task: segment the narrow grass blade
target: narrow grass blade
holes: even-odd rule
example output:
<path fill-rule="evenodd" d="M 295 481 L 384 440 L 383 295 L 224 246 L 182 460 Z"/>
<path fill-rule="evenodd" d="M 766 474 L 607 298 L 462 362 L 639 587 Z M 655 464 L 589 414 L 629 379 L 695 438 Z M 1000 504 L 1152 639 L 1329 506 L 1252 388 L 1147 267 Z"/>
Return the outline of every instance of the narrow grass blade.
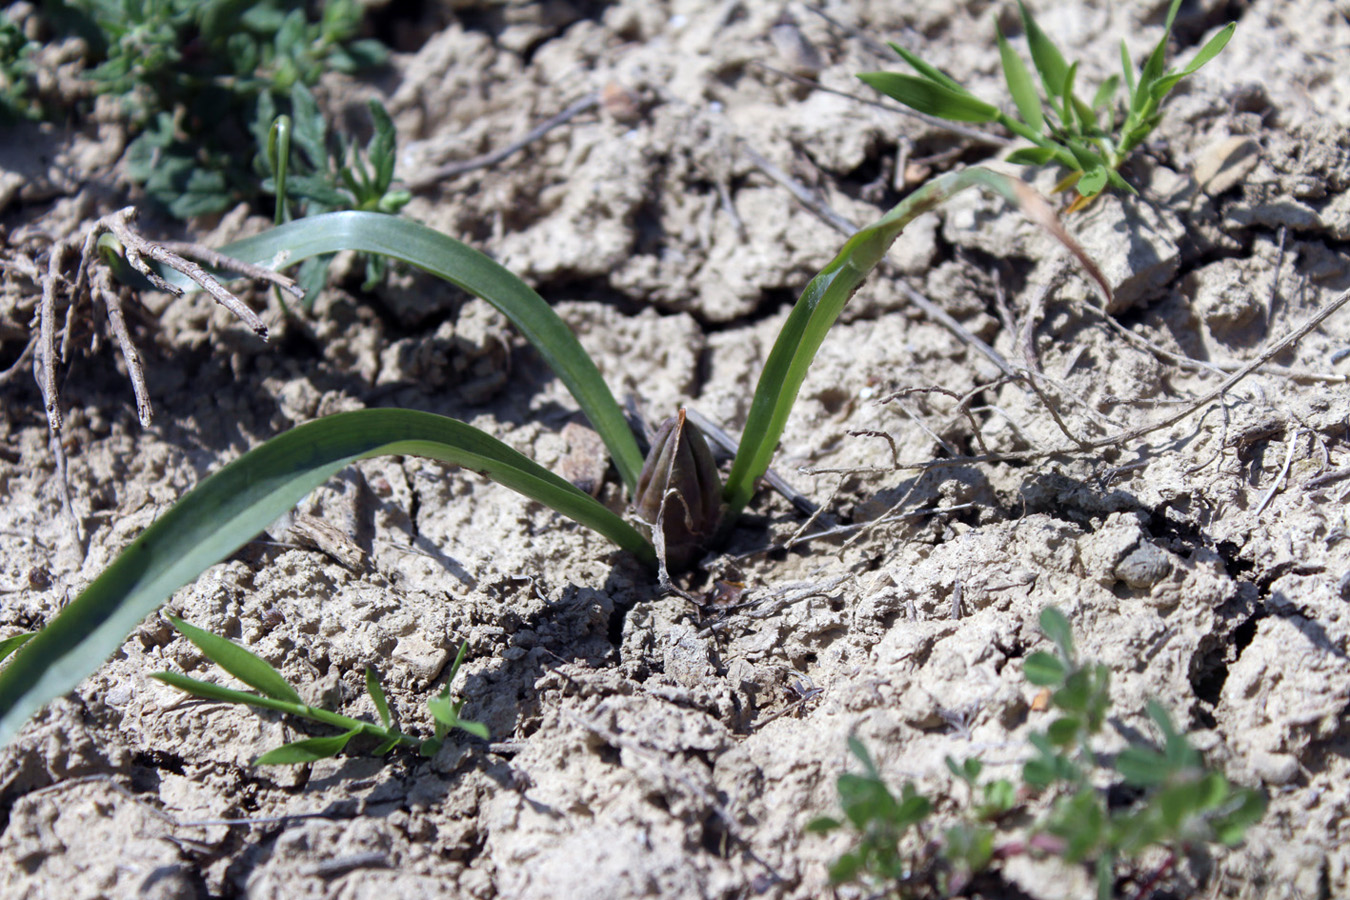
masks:
<path fill-rule="evenodd" d="M 315 737 L 286 744 L 265 753 L 254 760 L 254 765 L 280 765 L 306 763 L 334 757 L 339 754 L 354 737 L 361 733 L 361 729 L 353 729 L 340 735 L 328 737 Z"/>
<path fill-rule="evenodd" d="M 939 83 L 915 76 L 889 72 L 874 72 L 857 75 L 861 81 L 921 113 L 953 121 L 980 123 L 994 121 L 998 116 L 998 108 L 967 93 L 953 90 Z"/>
<path fill-rule="evenodd" d="M 1062 99 L 1065 95 L 1064 87 L 1068 72 L 1068 66 L 1058 48 L 1040 28 L 1024 4 L 1019 0 L 1019 7 L 1033 62 L 1041 77 L 1049 97 Z"/>
<path fill-rule="evenodd" d="M 1137 114 L 1143 113 L 1151 98 L 1151 91 L 1154 84 L 1163 74 L 1167 46 L 1170 40 L 1172 26 L 1180 6 L 1181 0 L 1173 0 L 1167 13 L 1163 34 L 1151 52 L 1140 73 L 1137 90 L 1132 103 L 1131 111 Z"/>
<path fill-rule="evenodd" d="M 756 481 L 765 473 L 784 429 L 789 414 L 817 351 L 842 309 L 909 222 L 963 190 L 977 186 L 1005 197 L 1072 251 L 1108 298 L 1111 290 L 1097 267 L 1065 230 L 1047 203 L 1030 187 L 1016 179 L 978 166 L 938 177 L 912 193 L 877 222 L 858 231 L 845 244 L 838 255 L 808 284 L 786 321 L 765 363 L 751 406 L 742 441 L 723 491 L 730 519 L 752 499 Z"/>
<path fill-rule="evenodd" d="M 32 638 L 37 633 L 33 632 L 12 635 L 0 642 L 0 661 L 2 661 L 15 652 Z"/>
<path fill-rule="evenodd" d="M 438 276 L 492 304 L 509 319 L 568 388 L 609 449 L 619 473 L 631 493 L 644 460 L 620 408 L 592 360 L 568 326 L 536 292 L 508 270 L 480 252 L 436 230 L 410 220 L 373 212 L 345 211 L 305 218 L 220 248 L 221 252 L 244 261 L 281 268 L 314 256 L 346 250 L 378 254 L 405 262 Z M 169 271 L 163 274 L 172 283 L 189 286 L 182 276 Z"/>
<path fill-rule="evenodd" d="M 1121 59 L 1123 76 L 1127 92 L 1132 105 L 1135 92 L 1135 83 L 1134 66 L 1129 54 L 1128 48 L 1123 38 L 1120 47 Z"/>
<path fill-rule="evenodd" d="M 1161 101 L 1175 86 L 1179 81 L 1198 70 L 1222 51 L 1231 38 L 1236 27 L 1236 23 L 1230 23 L 1210 40 L 1187 66 L 1178 72 L 1164 76 L 1150 86 L 1150 93 L 1155 101 Z"/>
<path fill-rule="evenodd" d="M 149 676 L 200 699 L 226 703 L 237 703 L 284 713 L 300 715 L 304 712 L 303 704 L 297 704 L 230 688 L 215 683 L 196 679 L 174 672 L 156 672 Z"/>
<path fill-rule="evenodd" d="M 1022 165 L 1042 165 L 1055 158 L 1056 154 L 1054 148 L 1044 147 L 1024 147 L 1016 150 L 1008 155 L 1007 162 Z"/>
<path fill-rule="evenodd" d="M 943 71 L 925 62 L 916 55 L 895 43 L 889 43 L 890 47 L 908 64 L 925 78 L 947 88 L 952 91 L 958 93 L 968 94 L 965 88 Z"/>
<path fill-rule="evenodd" d="M 1117 90 L 1119 85 L 1119 76 L 1113 74 L 1106 79 L 1099 87 L 1092 100 L 1091 108 L 1095 111 L 1107 106 L 1111 101 Z"/>
<path fill-rule="evenodd" d="M 277 670 L 264 660 L 246 649 L 224 638 L 194 626 L 176 617 L 169 616 L 170 620 L 176 629 L 203 652 L 205 656 L 229 673 L 264 695 L 279 700 L 304 705 L 299 695 Z"/>
<path fill-rule="evenodd" d="M 367 691 L 373 702 L 384 728 L 389 728 L 393 722 L 385 693 L 377 675 L 371 667 L 366 667 L 365 676 Z"/>
<path fill-rule="evenodd" d="M 1005 77 L 1015 104 L 1023 120 L 1039 134 L 1044 134 L 1044 113 L 1041 101 L 1030 72 L 1021 58 L 1013 49 L 995 22 L 995 32 Z"/>
<path fill-rule="evenodd" d="M 299 426 L 259 446 L 201 483 L 148 528 L 84 591 L 18 652 L 0 673 L 0 746 L 7 742 L 28 717 L 44 703 L 72 689 L 107 658 L 142 619 L 209 566 L 223 560 L 339 470 L 356 460 L 378 455 L 420 455 L 469 468 L 546 505 L 600 533 L 650 564 L 655 564 L 651 544 L 630 525 L 576 487 L 493 438 L 457 420 L 418 411 L 377 409 L 342 413 Z"/>

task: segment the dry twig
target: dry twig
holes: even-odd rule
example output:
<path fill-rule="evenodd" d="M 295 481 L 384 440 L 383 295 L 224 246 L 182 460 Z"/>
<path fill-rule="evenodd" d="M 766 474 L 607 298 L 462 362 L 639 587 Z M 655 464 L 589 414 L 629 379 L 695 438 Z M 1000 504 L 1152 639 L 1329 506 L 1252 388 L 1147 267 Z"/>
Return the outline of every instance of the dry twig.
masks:
<path fill-rule="evenodd" d="M 421 190 L 434 186 L 446 179 L 478 169 L 492 166 L 504 160 L 581 113 L 597 107 L 600 102 L 598 94 L 590 93 L 574 102 L 565 109 L 536 126 L 520 138 L 496 150 L 472 159 L 446 163 L 405 182 L 407 188 L 414 191 Z"/>

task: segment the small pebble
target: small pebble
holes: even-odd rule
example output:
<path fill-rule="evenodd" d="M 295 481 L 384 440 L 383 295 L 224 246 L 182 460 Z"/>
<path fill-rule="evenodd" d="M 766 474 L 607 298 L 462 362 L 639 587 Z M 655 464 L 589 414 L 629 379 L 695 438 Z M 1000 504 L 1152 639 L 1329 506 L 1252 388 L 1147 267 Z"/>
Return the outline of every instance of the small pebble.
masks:
<path fill-rule="evenodd" d="M 1115 569 L 1115 575 L 1133 589 L 1148 590 L 1168 575 L 1172 569 L 1172 564 L 1167 552 L 1145 541 L 1118 563 Z"/>

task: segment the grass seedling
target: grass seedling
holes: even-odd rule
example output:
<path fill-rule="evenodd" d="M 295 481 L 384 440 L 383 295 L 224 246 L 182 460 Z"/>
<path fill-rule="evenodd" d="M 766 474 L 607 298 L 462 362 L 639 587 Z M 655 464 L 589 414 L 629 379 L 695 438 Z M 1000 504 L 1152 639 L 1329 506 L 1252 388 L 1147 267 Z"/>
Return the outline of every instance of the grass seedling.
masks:
<path fill-rule="evenodd" d="M 464 700 L 452 701 L 450 689 L 466 654 L 467 644 L 462 644 L 451 667 L 443 693 L 427 703 L 434 721 L 434 737 L 421 739 L 396 729 L 384 691 L 375 672 L 368 667 L 365 672 L 366 689 L 376 708 L 381 723 L 371 723 L 305 704 L 296 690 L 268 662 L 230 641 L 170 616 L 171 623 L 210 660 L 257 692 L 251 693 L 167 671 L 152 674 L 154 678 L 201 699 L 216 702 L 241 704 L 275 711 L 342 730 L 338 735 L 302 739 L 275 748 L 254 759 L 254 765 L 306 763 L 339 755 L 356 737 L 371 737 L 378 743 L 373 752 L 381 756 L 397 746 L 407 746 L 428 757 L 438 752 L 450 730 L 456 728 L 486 740 L 489 734 L 484 724 L 459 718 Z"/>
<path fill-rule="evenodd" d="M 1089 105 L 1075 91 L 1078 63 L 1069 64 L 1020 0 L 1022 22 L 1044 99 L 1026 65 L 994 24 L 1003 72 L 1017 116 L 979 99 L 945 73 L 895 43 L 890 46 L 919 74 L 913 75 L 888 72 L 863 73 L 859 78 L 879 91 L 920 112 L 955 122 L 995 122 L 1035 145 L 1012 152 L 1010 162 L 1039 165 L 1052 161 L 1070 171 L 1057 189 L 1077 188 L 1078 196 L 1071 209 L 1080 208 L 1110 185 L 1131 194 L 1136 191 L 1119 173 L 1121 165 L 1161 122 L 1160 104 L 1176 85 L 1220 53 L 1232 36 L 1236 24 L 1230 23 L 1207 42 L 1183 69 L 1164 70 L 1167 45 L 1182 0 L 1173 0 L 1168 9 L 1163 34 L 1137 73 L 1124 41 L 1120 47 L 1126 101 L 1122 118 L 1115 101 L 1122 79 L 1114 74 L 1099 86 Z"/>
<path fill-rule="evenodd" d="M 830 869 L 831 882 L 863 881 L 904 896 L 955 893 L 1000 860 L 1024 852 L 1053 855 L 1068 863 L 1089 866 L 1095 875 L 1098 900 L 1111 900 L 1120 860 L 1137 861 L 1150 847 L 1167 850 L 1164 873 L 1179 856 L 1208 844 L 1235 845 L 1264 812 L 1265 800 L 1257 791 L 1232 785 L 1222 773 L 1209 770 L 1160 704 L 1150 701 L 1147 712 L 1162 738 L 1160 747 L 1132 745 L 1112 758 L 1093 749 L 1110 711 L 1110 671 L 1103 665 L 1076 661 L 1070 624 L 1059 610 L 1047 607 L 1039 618 L 1042 630 L 1055 646 L 1055 652 L 1033 652 L 1023 666 L 1028 682 L 1051 689 L 1050 705 L 1058 714 L 1046 729 L 1029 735 L 1033 756 L 1023 765 L 1021 787 L 1006 778 L 983 782 L 980 760 L 945 761 L 952 774 L 967 786 L 971 801 L 939 842 L 927 843 L 910 838 L 909 831 L 920 828 L 935 805 L 906 785 L 897 800 L 883 781 L 869 754 L 855 737 L 848 746 L 863 763 L 866 775 L 841 774 L 836 785 L 847 822 L 857 834 L 857 849 L 848 851 Z M 998 844 L 1003 823 L 1030 798 L 1044 798 L 1050 803 L 1024 834 Z M 807 829 L 826 834 L 844 827 L 843 821 L 821 817 Z M 1134 798 L 1123 804 L 1108 802 L 1110 788 Z"/>
<path fill-rule="evenodd" d="M 411 192 L 393 188 L 397 144 L 395 127 L 384 105 L 373 99 L 367 103 L 375 130 L 364 152 L 346 134 L 331 132 L 315 99 L 303 82 L 296 82 L 290 89 L 291 115 L 276 115 L 276 104 L 269 92 L 260 96 L 253 131 L 259 148 L 254 167 L 262 178 L 262 189 L 276 198 L 275 225 L 338 210 L 354 210 L 396 214 L 411 200 Z M 298 285 L 305 293 L 307 310 L 325 283 L 332 253 L 305 259 L 295 277 Z M 387 257 L 367 254 L 364 290 L 369 290 L 383 277 L 388 265 Z"/>
<path fill-rule="evenodd" d="M 535 291 L 485 255 L 437 231 L 399 217 L 364 211 L 335 212 L 295 221 L 220 249 L 234 259 L 264 265 L 281 258 L 289 264 L 343 249 L 382 255 L 434 273 L 495 306 L 510 320 L 567 387 L 608 448 L 619 475 L 640 509 L 640 530 L 568 482 L 495 439 L 454 419 L 413 410 L 365 408 L 302 424 L 258 446 L 202 482 L 131 543 L 106 570 L 17 653 L 0 674 L 0 742 L 6 741 L 40 705 L 72 688 L 112 652 L 139 622 L 208 567 L 226 558 L 342 468 L 359 459 L 380 455 L 421 455 L 475 471 L 544 504 L 600 534 L 659 570 L 662 583 L 669 584 L 666 563 L 692 561 L 709 537 L 725 531 L 752 497 L 768 466 L 815 353 L 844 306 L 910 221 L 965 189 L 979 187 L 1002 196 L 1067 245 L 1109 297 L 1105 281 L 1038 194 L 1015 178 L 978 167 L 944 175 L 912 193 L 883 217 L 850 238 L 833 261 L 809 283 L 781 331 L 761 373 L 737 455 L 718 498 L 718 473 L 698 446 L 704 439 L 691 424 L 671 429 L 672 444 L 657 442 L 655 468 L 638 493 L 644 459 L 616 400 L 570 329 Z M 176 272 L 167 272 L 167 282 L 186 283 Z"/>

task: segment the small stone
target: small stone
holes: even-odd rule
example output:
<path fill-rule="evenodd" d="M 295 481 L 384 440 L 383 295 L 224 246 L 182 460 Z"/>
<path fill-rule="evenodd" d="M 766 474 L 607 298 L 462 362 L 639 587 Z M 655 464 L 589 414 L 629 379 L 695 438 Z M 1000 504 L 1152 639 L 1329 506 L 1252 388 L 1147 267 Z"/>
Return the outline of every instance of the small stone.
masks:
<path fill-rule="evenodd" d="M 1255 168 L 1260 158 L 1260 147 L 1251 137 L 1227 137 L 1208 145 L 1197 156 L 1193 174 L 1203 191 L 1210 196 L 1217 196 L 1240 184 Z"/>
<path fill-rule="evenodd" d="M 1149 590 L 1172 571 L 1172 563 L 1166 551 L 1145 541 L 1118 563 L 1115 570 L 1116 576 L 1130 587 L 1137 590 Z"/>
<path fill-rule="evenodd" d="M 1298 776 L 1299 770 L 1298 759 L 1290 754 L 1256 751 L 1251 758 L 1252 771 L 1265 783 L 1271 785 L 1284 785 L 1290 783 Z"/>

